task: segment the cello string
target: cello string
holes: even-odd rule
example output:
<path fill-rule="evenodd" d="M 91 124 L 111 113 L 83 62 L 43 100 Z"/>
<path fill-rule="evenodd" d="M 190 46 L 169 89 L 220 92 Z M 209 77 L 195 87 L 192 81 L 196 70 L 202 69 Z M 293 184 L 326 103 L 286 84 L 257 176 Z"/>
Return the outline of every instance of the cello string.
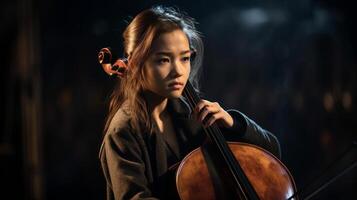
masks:
<path fill-rule="evenodd" d="M 216 143 L 215 144 L 219 149 L 221 153 L 221 155 L 224 159 L 227 164 L 228 169 L 230 170 L 231 174 L 235 180 L 237 190 L 238 188 L 239 190 L 241 195 L 244 195 L 244 198 L 247 199 L 247 195 L 246 193 L 250 194 L 252 200 L 253 199 L 258 199 L 257 195 L 255 191 L 250 184 L 244 172 L 238 163 L 229 147 L 228 146 L 224 137 L 221 131 L 218 127 L 216 123 L 215 122 L 212 126 L 205 128 L 204 128 L 207 134 L 209 134 L 213 138 Z M 196 93 L 195 93 L 193 88 L 194 87 L 190 86 L 188 88 L 190 93 L 193 97 L 192 98 L 196 99 L 197 103 L 200 99 Z M 241 184 L 245 185 L 245 187 L 241 187 L 243 186 Z M 244 191 L 243 188 L 247 188 Z"/>
<path fill-rule="evenodd" d="M 209 128 L 203 128 L 206 133 L 210 136 L 210 138 L 214 140 L 218 146 L 218 147 L 221 152 L 226 150 L 221 146 L 219 145 L 223 142 L 216 137 L 220 136 L 218 134 L 214 134 L 213 130 L 212 130 Z M 192 100 L 192 104 L 191 104 L 193 108 L 192 108 L 193 110 L 195 106 L 193 106 L 198 104 L 199 98 L 193 94 L 196 94 L 192 92 L 192 87 L 189 83 L 188 85 L 187 90 L 188 97 Z M 223 155 L 224 157 L 224 153 L 222 153 Z M 229 161 L 227 160 L 227 162 L 231 162 Z"/>
<path fill-rule="evenodd" d="M 235 166 L 235 163 L 229 158 L 232 158 L 232 156 L 228 157 L 224 155 L 229 155 L 228 146 L 221 146 L 225 144 L 226 144 L 224 138 L 223 140 L 223 135 L 220 130 L 220 128 L 219 130 L 215 124 L 213 126 L 206 128 L 204 128 L 209 134 L 215 141 L 218 146 L 219 144 L 218 148 L 219 148 L 221 152 L 224 152 L 222 156 L 226 157 L 226 161 L 233 166 Z M 199 97 L 198 99 L 196 94 L 196 97 L 192 91 L 193 90 L 191 85 L 189 85 L 188 88 L 189 95 L 191 99 L 193 99 L 196 103 L 196 105 L 199 100 Z M 217 131 L 216 131 L 211 127 L 215 127 Z M 232 155 L 231 153 L 230 155 Z"/>
<path fill-rule="evenodd" d="M 237 164 L 232 161 L 233 157 L 233 155 L 231 151 L 229 151 L 228 146 L 226 142 L 223 138 L 223 135 L 218 127 L 214 124 L 213 126 L 207 128 L 203 127 L 204 130 L 209 137 L 214 141 L 222 156 L 228 165 L 228 167 L 237 183 L 238 187 L 245 199 L 247 199 L 245 192 L 240 184 L 239 178 L 236 176 L 238 173 L 236 168 Z M 198 105 L 197 104 L 200 99 L 194 90 L 191 84 L 190 85 L 188 81 L 186 89 L 188 90 L 185 92 L 192 110 L 194 109 L 195 105 Z M 216 128 L 216 130 L 211 128 L 214 127 Z M 241 174 L 243 173 L 242 171 Z"/>
<path fill-rule="evenodd" d="M 259 199 L 257 194 L 255 190 L 251 184 L 250 184 L 249 180 L 232 152 L 227 144 L 222 132 L 216 123 L 214 123 L 214 124 L 207 128 L 206 127 L 207 131 L 211 134 L 211 136 L 215 138 L 216 144 L 220 146 L 221 152 L 223 151 L 222 155 L 225 159 L 228 165 L 230 171 L 236 181 L 237 184 L 243 183 L 245 190 L 244 191 L 248 193 L 250 197 L 250 199 Z M 196 100 L 197 103 L 200 99 L 192 86 L 192 85 L 189 84 L 187 88 L 188 88 L 188 91 Z M 241 185 L 239 185 L 240 192 L 241 191 L 243 191 Z"/>
<path fill-rule="evenodd" d="M 190 92 L 190 88 L 188 86 L 186 92 L 184 91 L 186 94 L 185 94 L 188 99 L 188 101 L 190 105 L 192 110 L 196 107 L 194 106 L 197 105 L 198 100 L 199 99 L 195 98 L 195 93 L 191 94 Z M 212 133 L 209 129 L 207 129 L 203 128 L 206 133 L 206 134 L 211 140 L 215 142 L 216 145 L 218 145 L 217 147 L 221 153 L 221 156 L 227 161 L 225 162 L 229 162 L 225 157 L 222 152 L 222 150 L 220 146 L 219 147 L 219 143 Z M 238 184 L 239 189 L 244 196 L 244 199 L 248 199 L 247 198 L 241 186 L 238 181 L 236 181 Z"/>
<path fill-rule="evenodd" d="M 192 93 L 191 91 L 190 93 L 190 89 L 188 86 L 187 89 L 186 95 L 189 101 L 189 103 L 191 107 L 192 111 L 194 109 L 196 104 L 197 104 L 198 101 Z M 211 130 L 204 128 L 203 128 L 209 138 L 218 145 L 217 147 L 221 153 L 224 158 L 224 153 L 221 152 L 223 151 L 221 146 L 219 146 L 219 142 L 218 142 L 216 137 L 215 136 L 211 131 Z M 227 159 L 226 162 L 229 162 Z"/>
<path fill-rule="evenodd" d="M 198 96 L 196 95 L 195 94 L 194 90 L 192 86 L 192 85 L 189 84 L 187 88 L 188 90 L 188 94 L 191 99 L 192 99 L 194 104 L 197 104 L 199 101 L 200 100 Z M 219 136 L 223 135 L 222 134 L 221 132 L 214 134 L 215 132 L 211 127 L 214 127 L 212 126 L 207 128 L 203 128 L 210 132 L 210 135 L 214 137 L 214 138 L 217 142 L 221 142 L 221 144 L 224 140 L 222 142 L 222 140 Z"/>
<path fill-rule="evenodd" d="M 224 151 L 223 155 L 231 155 L 229 156 L 224 156 L 229 160 L 228 162 L 233 166 L 237 166 L 235 162 L 233 162 L 236 161 L 231 151 L 229 151 L 228 147 L 222 133 L 215 123 L 213 125 L 204 129 L 207 129 L 212 137 L 214 137 L 214 138 L 218 145 L 219 144 L 221 145 L 220 147 L 221 151 Z M 194 93 L 192 92 L 193 88 L 192 85 L 189 85 L 188 88 L 189 95 L 190 95 L 192 99 L 196 99 L 196 100 L 196 105 L 199 100 L 196 95 L 196 97 L 192 94 L 196 94 Z M 223 144 L 225 146 L 222 146 Z M 234 159 L 234 161 L 232 160 Z M 232 166 L 231 168 L 233 168 Z"/>

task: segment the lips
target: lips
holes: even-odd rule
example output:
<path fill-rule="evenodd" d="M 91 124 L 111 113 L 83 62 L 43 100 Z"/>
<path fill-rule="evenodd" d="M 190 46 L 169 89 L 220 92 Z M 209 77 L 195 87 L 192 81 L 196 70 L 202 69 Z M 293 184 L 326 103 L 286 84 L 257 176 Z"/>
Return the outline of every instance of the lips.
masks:
<path fill-rule="evenodd" d="M 182 88 L 184 84 L 181 82 L 173 82 L 168 85 L 169 88 L 178 89 Z"/>

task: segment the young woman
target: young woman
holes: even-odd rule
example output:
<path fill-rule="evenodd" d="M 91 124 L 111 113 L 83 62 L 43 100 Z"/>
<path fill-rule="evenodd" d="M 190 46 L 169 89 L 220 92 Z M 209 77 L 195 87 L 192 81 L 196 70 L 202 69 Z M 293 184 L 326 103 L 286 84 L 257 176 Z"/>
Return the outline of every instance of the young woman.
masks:
<path fill-rule="evenodd" d="M 218 103 L 205 100 L 201 100 L 194 110 L 190 110 L 182 94 L 184 88 L 188 80 L 197 88 L 197 79 L 203 51 L 201 38 L 195 28 L 193 19 L 171 8 L 161 7 L 154 7 L 138 14 L 127 27 L 123 35 L 124 39 L 124 51 L 128 62 L 125 73 L 118 73 L 121 77 L 111 97 L 110 107 L 107 121 L 105 127 L 105 135 L 100 153 L 100 158 L 107 184 L 107 199 L 142 199 L 167 198 L 167 180 L 165 174 L 170 166 L 180 161 L 191 151 L 201 144 L 205 136 L 202 130 L 202 126 L 209 126 L 215 123 L 219 125 L 228 139 L 247 142 L 257 145 L 280 157 L 279 143 L 273 135 L 259 126 L 243 114 L 236 110 L 224 110 Z"/>

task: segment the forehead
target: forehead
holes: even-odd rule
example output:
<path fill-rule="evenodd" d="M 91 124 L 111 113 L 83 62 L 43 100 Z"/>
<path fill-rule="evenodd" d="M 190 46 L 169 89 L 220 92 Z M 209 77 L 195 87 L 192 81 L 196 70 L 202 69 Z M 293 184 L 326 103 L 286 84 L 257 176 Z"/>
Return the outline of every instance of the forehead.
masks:
<path fill-rule="evenodd" d="M 171 52 L 176 53 L 174 52 L 179 52 L 189 50 L 189 42 L 187 37 L 185 33 L 181 30 L 178 29 L 173 31 L 160 34 L 154 41 L 152 45 L 152 52 L 154 53 L 160 51 Z"/>

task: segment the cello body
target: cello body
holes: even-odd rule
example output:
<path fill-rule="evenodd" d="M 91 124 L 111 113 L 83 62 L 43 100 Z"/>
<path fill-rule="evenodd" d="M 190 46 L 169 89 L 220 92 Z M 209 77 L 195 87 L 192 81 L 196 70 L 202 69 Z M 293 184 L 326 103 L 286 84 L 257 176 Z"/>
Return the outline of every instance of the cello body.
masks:
<path fill-rule="evenodd" d="M 229 147 L 242 168 L 247 177 L 257 193 L 260 199 L 265 200 L 283 200 L 287 199 L 295 193 L 296 187 L 293 178 L 288 170 L 282 162 L 269 152 L 257 146 L 245 143 L 235 142 L 227 142 Z M 229 183 L 220 180 L 222 171 L 216 173 L 217 164 L 215 164 L 215 158 L 211 158 L 209 153 L 205 151 L 206 146 L 202 146 L 189 153 L 181 162 L 177 170 L 176 177 L 176 186 L 180 199 L 185 200 L 196 200 L 203 199 L 208 200 L 233 198 L 227 193 L 234 192 L 229 190 Z M 225 170 L 221 168 L 220 170 Z"/>

